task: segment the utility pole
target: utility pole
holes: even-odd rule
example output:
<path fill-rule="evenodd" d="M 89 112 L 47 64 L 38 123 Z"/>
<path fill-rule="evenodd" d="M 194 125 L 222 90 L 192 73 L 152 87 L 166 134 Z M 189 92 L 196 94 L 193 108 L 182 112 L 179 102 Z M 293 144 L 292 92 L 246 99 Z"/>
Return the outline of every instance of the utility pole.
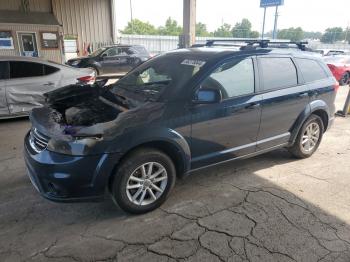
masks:
<path fill-rule="evenodd" d="M 278 14 L 278 5 L 276 5 L 275 16 L 274 26 L 273 33 L 273 39 L 276 39 L 277 37 L 277 30 Z"/>
<path fill-rule="evenodd" d="M 132 34 L 134 34 L 133 19 L 133 15 L 132 4 L 132 0 L 130 0 L 130 11 L 131 25 Z"/>
<path fill-rule="evenodd" d="M 264 11 L 263 22 L 262 32 L 262 36 L 261 37 L 263 41 L 264 38 L 265 25 L 266 13 L 266 7 L 264 7 Z"/>
<path fill-rule="evenodd" d="M 348 21 L 345 34 L 344 45 L 346 43 L 348 34 L 349 25 L 349 21 Z"/>

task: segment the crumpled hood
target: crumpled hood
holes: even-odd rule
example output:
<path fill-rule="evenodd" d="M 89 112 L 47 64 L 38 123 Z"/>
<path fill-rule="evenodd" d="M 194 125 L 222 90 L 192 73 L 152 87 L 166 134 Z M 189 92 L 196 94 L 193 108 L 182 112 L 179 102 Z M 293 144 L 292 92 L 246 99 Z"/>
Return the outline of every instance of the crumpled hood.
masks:
<path fill-rule="evenodd" d="M 157 121 L 163 116 L 164 110 L 164 103 L 156 102 L 145 102 L 135 106 L 132 102 L 118 100 L 111 92 L 106 89 L 100 88 L 93 86 L 79 86 L 73 85 L 45 94 L 47 101 L 46 106 L 34 109 L 30 115 L 30 119 L 34 127 L 47 136 L 69 141 L 75 137 L 100 135 L 104 139 L 109 140 L 121 135 L 126 131 L 135 128 Z"/>

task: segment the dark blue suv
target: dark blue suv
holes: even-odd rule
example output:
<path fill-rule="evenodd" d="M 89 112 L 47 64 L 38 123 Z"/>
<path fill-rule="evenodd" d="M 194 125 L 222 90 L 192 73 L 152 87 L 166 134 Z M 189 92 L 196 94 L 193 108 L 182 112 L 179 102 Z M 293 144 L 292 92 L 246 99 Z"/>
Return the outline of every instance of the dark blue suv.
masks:
<path fill-rule="evenodd" d="M 177 178 L 185 176 L 195 170 L 224 162 L 253 156 L 285 146 L 297 158 L 309 158 L 317 149 L 324 133 L 330 126 L 334 118 L 337 83 L 328 68 L 322 61 L 308 53 L 301 50 L 269 48 L 265 43 L 263 47 L 247 48 L 238 51 L 213 46 L 176 50 L 156 57 L 137 67 L 112 86 L 68 86 L 46 94 L 47 106 L 33 110 L 30 117 L 32 128 L 25 138 L 25 159 L 29 177 L 36 188 L 45 198 L 56 201 L 74 201 L 99 199 L 109 194 L 122 209 L 134 213 L 143 213 L 159 207 L 168 196 Z"/>

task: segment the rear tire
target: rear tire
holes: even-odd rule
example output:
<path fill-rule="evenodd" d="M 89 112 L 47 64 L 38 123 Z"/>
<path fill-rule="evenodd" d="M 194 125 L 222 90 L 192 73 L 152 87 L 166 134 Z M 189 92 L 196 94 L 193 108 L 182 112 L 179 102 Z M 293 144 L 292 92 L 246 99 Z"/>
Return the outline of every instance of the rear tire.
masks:
<path fill-rule="evenodd" d="M 123 161 L 119 167 L 112 183 L 111 191 L 113 200 L 125 211 L 130 213 L 139 214 L 148 212 L 154 210 L 164 203 L 175 184 L 176 178 L 176 169 L 171 159 L 161 151 L 151 148 L 143 148 L 137 150 L 132 153 Z"/>
<path fill-rule="evenodd" d="M 289 150 L 292 155 L 297 158 L 301 159 L 310 157 L 317 149 L 322 139 L 324 131 L 324 127 L 322 119 L 316 115 L 311 115 L 304 123 L 301 128 L 293 145 Z"/>

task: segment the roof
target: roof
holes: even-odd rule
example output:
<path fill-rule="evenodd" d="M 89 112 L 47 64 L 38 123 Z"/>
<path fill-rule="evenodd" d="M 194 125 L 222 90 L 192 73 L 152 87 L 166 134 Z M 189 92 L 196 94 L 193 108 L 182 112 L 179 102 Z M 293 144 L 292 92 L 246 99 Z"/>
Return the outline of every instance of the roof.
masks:
<path fill-rule="evenodd" d="M 214 62 L 218 62 L 224 59 L 237 56 L 237 57 L 259 55 L 282 55 L 298 57 L 304 58 L 320 59 L 317 57 L 313 53 L 292 48 L 262 48 L 243 50 L 234 50 L 229 48 L 216 46 L 214 47 L 199 47 L 183 49 L 178 49 L 174 50 L 164 53 L 164 55 L 181 57 L 185 59 L 189 58 Z"/>
<path fill-rule="evenodd" d="M 133 46 L 137 47 L 141 47 L 139 46 L 143 47 L 142 45 L 136 44 L 112 44 L 114 45 L 109 45 L 104 47 L 104 48 L 119 47 L 128 47 L 126 48 L 131 47 L 135 47 Z"/>
<path fill-rule="evenodd" d="M 33 62 L 46 63 L 50 63 L 52 62 L 41 58 L 35 57 L 17 56 L 0 56 L 0 61 L 20 61 Z"/>
<path fill-rule="evenodd" d="M 40 12 L 26 12 L 28 13 L 18 11 L 2 10 L 0 10 L 0 24 L 3 23 L 25 24 L 29 24 L 50 25 L 60 25 L 56 18 L 52 13 Z"/>

